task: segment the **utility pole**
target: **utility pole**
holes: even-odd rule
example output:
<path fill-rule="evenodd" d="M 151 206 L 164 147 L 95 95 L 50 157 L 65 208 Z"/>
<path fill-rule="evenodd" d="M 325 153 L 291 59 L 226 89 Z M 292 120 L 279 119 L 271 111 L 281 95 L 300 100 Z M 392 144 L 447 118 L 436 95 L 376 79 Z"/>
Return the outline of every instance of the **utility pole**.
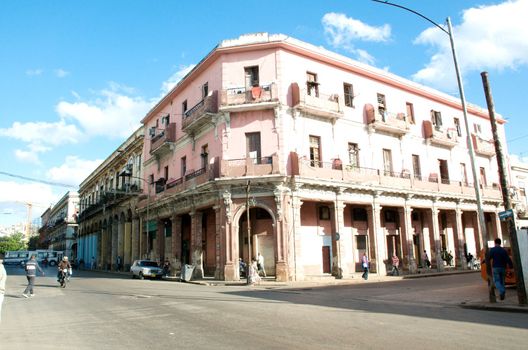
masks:
<path fill-rule="evenodd" d="M 252 253 L 251 244 L 251 231 L 250 210 L 250 203 L 249 199 L 250 187 L 250 180 L 247 181 L 246 192 L 246 208 L 247 228 L 248 250 L 248 254 L 247 273 L 246 271 L 247 279 L 247 283 L 249 286 L 250 282 L 250 275 L 252 259 L 251 258 Z"/>
<path fill-rule="evenodd" d="M 509 192 L 509 187 L 506 175 L 506 163 L 505 161 L 501 143 L 498 135 L 494 107 L 494 103 L 488 79 L 488 72 L 482 72 L 481 74 L 490 120 L 494 140 L 494 144 L 497 158 L 498 167 L 500 182 L 505 210 L 512 210 L 513 206 Z M 527 299 L 523 272 L 522 268 L 520 251 L 518 243 L 514 215 L 513 215 L 506 220 L 506 221 L 510 238 L 513 258 L 514 270 L 516 280 L 518 300 L 519 304 L 524 305 L 527 303 Z"/>

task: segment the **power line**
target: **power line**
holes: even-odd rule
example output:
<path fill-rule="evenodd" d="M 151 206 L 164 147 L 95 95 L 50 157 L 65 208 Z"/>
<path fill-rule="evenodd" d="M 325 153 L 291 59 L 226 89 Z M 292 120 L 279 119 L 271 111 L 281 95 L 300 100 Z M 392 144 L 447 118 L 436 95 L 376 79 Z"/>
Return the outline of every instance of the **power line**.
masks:
<path fill-rule="evenodd" d="M 69 184 L 65 184 L 61 183 L 42 180 L 37 179 L 23 176 L 2 171 L 0 171 L 0 175 L 3 175 L 11 177 L 25 180 L 49 185 L 54 186 L 76 189 L 78 187 Z"/>

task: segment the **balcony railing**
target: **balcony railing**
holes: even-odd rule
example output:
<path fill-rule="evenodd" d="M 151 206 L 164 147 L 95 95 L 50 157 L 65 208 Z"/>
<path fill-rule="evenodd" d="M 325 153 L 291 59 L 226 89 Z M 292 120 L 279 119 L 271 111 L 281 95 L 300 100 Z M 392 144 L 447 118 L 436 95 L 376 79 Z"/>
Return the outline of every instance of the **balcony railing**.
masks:
<path fill-rule="evenodd" d="M 224 160 L 221 161 L 220 172 L 220 177 L 231 177 L 254 176 L 260 176 L 278 174 L 279 172 L 278 155 L 271 155 L 273 156 L 266 157 L 234 159 Z"/>
<path fill-rule="evenodd" d="M 469 183 L 438 176 L 438 174 L 432 174 L 428 176 L 415 175 L 411 175 L 410 171 L 404 169 L 400 171 L 392 171 L 381 169 L 367 168 L 344 164 L 339 160 L 335 160 L 331 162 L 312 161 L 307 157 L 300 157 L 294 152 L 291 153 L 292 174 L 304 177 L 338 181 L 342 181 L 359 185 L 374 186 L 380 186 L 397 190 L 410 189 L 440 193 L 445 194 L 475 196 L 473 185 Z M 484 197 L 496 199 L 502 199 L 500 188 L 496 185 L 490 186 L 482 186 Z"/>
<path fill-rule="evenodd" d="M 221 94 L 220 109 L 226 111 L 243 111 L 256 110 L 264 108 L 271 108 L 277 105 L 278 99 L 277 87 L 275 83 L 272 84 L 257 86 L 250 88 L 233 88 L 222 90 Z"/>
<path fill-rule="evenodd" d="M 473 145 L 474 147 L 475 153 L 486 157 L 491 157 L 495 156 L 495 146 L 493 140 L 486 140 L 475 134 L 472 134 Z"/>
<path fill-rule="evenodd" d="M 382 112 L 374 108 L 374 106 L 370 104 L 366 104 L 364 108 L 365 117 L 366 121 L 370 128 L 376 131 L 384 132 L 390 134 L 400 137 L 410 132 L 410 124 L 407 117 L 405 113 L 396 113 L 384 111 Z"/>
<path fill-rule="evenodd" d="M 211 117 L 218 112 L 218 91 L 214 90 L 206 97 L 193 107 L 184 113 L 183 117 L 182 126 L 182 130 L 187 133 L 193 134 L 200 128 L 211 121 Z"/>
<path fill-rule="evenodd" d="M 301 89 L 297 83 L 291 83 L 292 107 L 305 113 L 334 121 L 335 120 L 343 117 L 344 113 L 340 101 L 339 95 L 335 94 L 327 95 L 313 91 L 310 92 L 305 89 Z"/>
<path fill-rule="evenodd" d="M 435 144 L 441 146 L 452 148 L 458 144 L 458 135 L 456 129 L 450 128 L 444 129 L 440 127 L 433 126 L 431 121 L 425 120 L 423 123 L 423 128 L 424 136 L 431 144 Z"/>
<path fill-rule="evenodd" d="M 176 123 L 169 123 L 166 128 L 156 135 L 151 139 L 150 152 L 151 155 L 157 154 L 158 155 L 165 153 L 169 150 L 171 146 L 176 140 Z"/>

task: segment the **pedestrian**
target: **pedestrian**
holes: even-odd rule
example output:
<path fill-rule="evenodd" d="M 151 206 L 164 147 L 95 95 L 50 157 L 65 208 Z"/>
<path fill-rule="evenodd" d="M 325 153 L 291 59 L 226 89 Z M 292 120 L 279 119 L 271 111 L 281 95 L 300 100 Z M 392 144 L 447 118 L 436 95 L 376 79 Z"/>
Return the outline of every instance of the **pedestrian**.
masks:
<path fill-rule="evenodd" d="M 261 273 L 263 277 L 266 277 L 266 274 L 264 266 L 264 258 L 259 251 L 257 258 L 257 265 L 259 276 Z"/>
<path fill-rule="evenodd" d="M 423 252 L 423 264 L 426 269 L 430 269 L 431 265 L 431 263 L 430 261 L 427 253 L 425 249 Z"/>
<path fill-rule="evenodd" d="M 117 271 L 121 271 L 121 258 L 122 257 L 118 256 L 117 255 L 116 266 Z"/>
<path fill-rule="evenodd" d="M 31 256 L 30 260 L 26 262 L 25 267 L 26 275 L 28 282 L 28 284 L 24 292 L 23 291 L 23 296 L 27 298 L 29 297 L 33 297 L 34 295 L 33 286 L 34 288 L 34 282 L 37 274 L 37 270 L 42 274 L 40 275 L 44 276 L 44 272 L 43 271 L 40 267 L 35 258 L 35 255 L 31 255 Z"/>
<path fill-rule="evenodd" d="M 91 262 L 91 268 L 92 270 L 96 269 L 96 261 L 94 257 L 92 255 Z"/>
<path fill-rule="evenodd" d="M 3 260 L 1 258 L 0 260 L 0 324 L 1 322 L 1 318 L 2 306 L 4 298 L 5 292 L 5 287 L 7 278 L 7 274 L 5 268 L 3 264 Z"/>
<path fill-rule="evenodd" d="M 250 265 L 249 269 L 249 273 L 250 279 L 249 277 L 249 282 L 251 285 L 260 284 L 261 279 L 258 272 L 257 261 L 254 259 L 253 259 Z"/>
<path fill-rule="evenodd" d="M 490 261 L 492 261 L 493 278 L 495 286 L 498 290 L 500 294 L 500 300 L 505 300 L 505 280 L 506 268 L 508 265 L 512 269 L 513 265 L 512 261 L 507 252 L 501 245 L 501 239 L 496 237 L 495 241 L 495 246 L 489 250 L 488 257 Z"/>
<path fill-rule="evenodd" d="M 362 257 L 362 263 L 363 271 L 362 277 L 363 279 L 368 280 L 369 266 L 369 260 L 365 252 L 364 253 Z"/>
<path fill-rule="evenodd" d="M 395 254 L 393 254 L 392 259 L 392 269 L 391 273 L 393 277 L 394 275 L 399 276 L 399 263 L 400 261 L 397 255 Z"/>
<path fill-rule="evenodd" d="M 471 270 L 475 269 L 474 268 L 474 258 L 472 254 L 470 253 L 468 253 L 467 258 L 466 256 L 468 267 Z"/>
<path fill-rule="evenodd" d="M 169 258 L 166 258 L 163 265 L 163 273 L 165 277 L 169 276 L 170 271 L 170 267 L 171 265 L 168 259 Z"/>

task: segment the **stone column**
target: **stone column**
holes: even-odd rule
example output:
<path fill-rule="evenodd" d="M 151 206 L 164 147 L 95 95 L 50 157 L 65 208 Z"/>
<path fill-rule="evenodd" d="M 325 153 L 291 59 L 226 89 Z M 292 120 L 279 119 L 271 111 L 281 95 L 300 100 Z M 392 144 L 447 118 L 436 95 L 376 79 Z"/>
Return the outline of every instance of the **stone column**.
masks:
<path fill-rule="evenodd" d="M 304 279 L 304 267 L 302 261 L 302 237 L 301 214 L 301 207 L 303 203 L 299 196 L 292 196 L 292 226 L 293 230 L 292 249 L 292 257 L 293 263 L 291 275 L 293 280 L 299 281 Z"/>
<path fill-rule="evenodd" d="M 194 266 L 194 270 L 193 275 L 194 278 L 203 278 L 204 274 L 203 269 L 203 264 L 202 231 L 202 222 L 203 212 L 190 212 L 191 218 L 191 261 Z"/>
<path fill-rule="evenodd" d="M 132 262 L 140 258 L 139 251 L 139 239 L 140 229 L 139 220 L 138 218 L 134 218 L 132 219 L 131 232 L 131 260 Z"/>
<path fill-rule="evenodd" d="M 131 264 L 131 237 L 132 225 L 131 221 L 127 221 L 124 225 L 124 249 L 123 247 L 124 253 L 123 260 L 125 271 L 128 271 Z"/>
<path fill-rule="evenodd" d="M 236 248 L 238 245 L 238 223 L 233 223 L 232 216 L 232 207 L 231 192 L 225 188 L 221 195 L 221 200 L 223 203 L 222 210 L 216 212 L 217 218 L 217 233 L 220 237 L 221 245 L 222 249 L 220 254 L 221 254 L 220 264 L 223 265 L 223 278 L 227 281 L 232 281 L 239 280 L 240 275 L 239 274 L 238 251 Z M 239 246 L 238 249 L 242 249 Z"/>
<path fill-rule="evenodd" d="M 404 233 L 402 237 L 402 243 L 405 259 L 402 260 L 407 261 L 407 268 L 410 274 L 413 274 L 417 272 L 417 265 L 416 258 L 414 255 L 413 228 L 412 225 L 412 208 L 406 203 L 404 207 L 399 210 L 401 223 L 403 223 L 402 231 Z M 404 268 L 406 267 L 402 265 Z"/>
<path fill-rule="evenodd" d="M 467 268 L 467 263 L 466 258 L 464 252 L 464 247 L 465 237 L 463 225 L 462 215 L 462 211 L 459 207 L 457 202 L 457 207 L 455 211 L 456 232 L 458 244 L 458 249 L 457 254 L 456 265 L 459 269 L 466 270 Z"/>
<path fill-rule="evenodd" d="M 444 269 L 443 261 L 441 257 L 441 249 L 440 234 L 438 217 L 439 213 L 439 210 L 436 205 L 436 201 L 433 201 L 432 210 L 431 208 L 433 236 L 434 239 L 435 259 L 438 271 L 443 271 Z"/>
<path fill-rule="evenodd" d="M 111 258 L 110 263 L 109 261 L 112 270 L 116 270 L 116 262 L 118 254 L 118 229 L 119 223 L 116 219 L 112 222 L 111 231 Z"/>
<path fill-rule="evenodd" d="M 381 226 L 381 213 L 382 207 L 378 202 L 379 195 L 377 192 L 373 197 L 373 201 L 369 215 L 369 249 L 371 266 L 375 267 L 377 275 L 384 276 L 387 274 L 386 266 L 383 260 L 387 254 L 386 249 L 386 240 L 385 235 Z"/>
<path fill-rule="evenodd" d="M 171 253 L 172 259 L 171 263 L 172 273 L 177 275 L 181 270 L 182 238 L 182 217 L 174 214 L 171 219 L 172 223 L 172 230 Z"/>
<path fill-rule="evenodd" d="M 494 236 L 494 238 L 500 238 L 501 240 L 503 239 L 501 222 L 498 214 L 499 212 L 498 208 L 497 208 L 494 214 L 495 218 L 495 221 L 496 233 Z"/>
<path fill-rule="evenodd" d="M 275 275 L 277 281 L 289 281 L 290 277 L 288 262 L 288 234 L 284 227 L 285 224 L 283 218 L 283 208 L 284 190 L 281 186 L 277 186 L 274 191 L 274 199 L 276 207 L 275 213 L 276 213 L 275 217 L 274 234 L 276 244 L 275 253 Z"/>
<path fill-rule="evenodd" d="M 343 196 L 341 190 L 337 195 L 334 204 L 333 222 L 334 232 L 332 232 L 333 248 L 335 256 L 332 260 L 332 275 L 339 279 L 343 278 L 343 276 L 349 276 L 349 270 L 347 265 L 345 262 L 344 254 L 346 253 L 346 248 L 343 243 L 343 239 L 341 239 L 341 235 L 345 236 L 344 235 L 345 230 L 344 221 L 344 217 L 343 213 L 344 211 L 345 205 L 344 201 L 339 197 Z M 339 234 L 339 240 L 336 234 Z"/>
<path fill-rule="evenodd" d="M 165 236 L 164 225 L 163 221 L 159 220 L 156 220 L 156 241 L 153 248 L 154 252 L 154 256 L 156 260 L 159 260 L 161 264 L 162 263 L 164 259 L 164 244 Z"/>
<path fill-rule="evenodd" d="M 124 262 L 124 230 L 125 222 L 120 219 L 117 226 L 117 255 L 121 257 L 121 263 L 123 266 Z"/>
<path fill-rule="evenodd" d="M 104 269 L 104 263 L 106 256 L 105 252 L 106 246 L 106 230 L 103 226 L 101 229 L 99 246 L 98 249 L 98 254 L 96 258 L 97 260 L 97 268 Z"/>

